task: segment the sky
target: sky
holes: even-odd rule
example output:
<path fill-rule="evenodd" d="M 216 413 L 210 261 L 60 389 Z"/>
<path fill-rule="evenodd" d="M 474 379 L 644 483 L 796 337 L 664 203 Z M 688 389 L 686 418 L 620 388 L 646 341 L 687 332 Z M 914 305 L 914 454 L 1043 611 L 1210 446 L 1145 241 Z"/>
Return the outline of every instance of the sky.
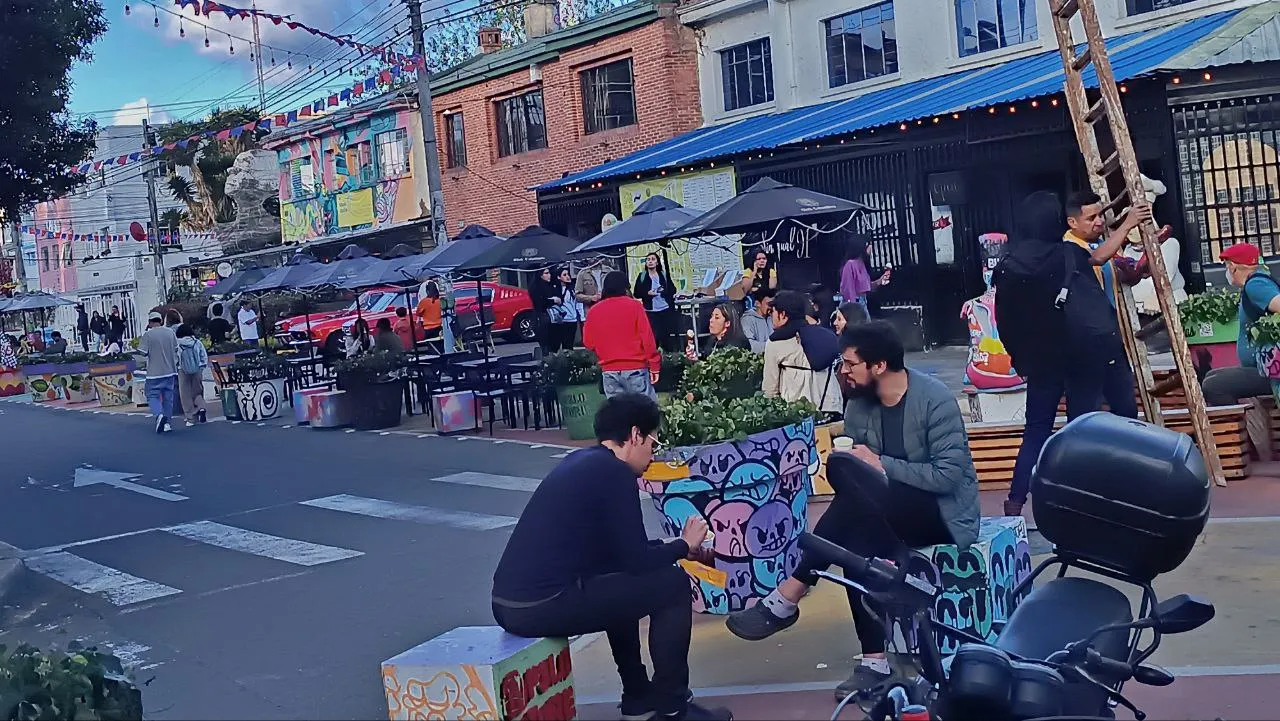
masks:
<path fill-rule="evenodd" d="M 103 0 L 110 30 L 93 46 L 94 61 L 73 68 L 72 114 L 93 116 L 100 124 L 139 124 L 145 116 L 154 124 L 199 118 L 215 107 L 229 107 L 241 102 L 256 104 L 257 88 L 250 44 L 253 28 L 248 20 L 195 16 L 190 8 L 182 9 L 171 0 L 154 0 L 155 6 L 141 0 L 127 0 L 131 13 L 124 14 L 125 0 Z M 268 111 L 294 109 L 375 72 L 375 61 L 359 57 L 356 51 L 304 32 L 260 21 Z M 376 45 L 408 29 L 407 13 L 401 0 L 257 0 L 258 10 L 284 15 L 335 35 L 352 34 L 358 41 Z M 455 13 L 476 0 L 424 0 L 426 13 Z M 248 7 L 252 0 L 230 0 L 227 4 Z M 401 41 L 400 51 L 410 51 L 407 38 Z"/>

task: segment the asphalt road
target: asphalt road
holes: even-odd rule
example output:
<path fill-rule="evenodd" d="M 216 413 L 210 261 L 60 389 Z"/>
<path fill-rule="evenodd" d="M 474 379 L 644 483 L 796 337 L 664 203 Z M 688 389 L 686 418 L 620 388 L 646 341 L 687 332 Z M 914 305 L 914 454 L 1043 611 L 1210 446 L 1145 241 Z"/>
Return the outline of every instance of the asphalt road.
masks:
<path fill-rule="evenodd" d="M 554 466 L 563 449 L 491 441 L 212 423 L 160 437 L 147 418 L 55 410 L 5 403 L 0 408 L 0 540 L 24 549 L 28 569 L 0 611 L 0 645 L 25 640 L 63 645 L 74 637 L 113 647 L 137 666 L 149 718 L 385 719 L 379 662 L 458 625 L 492 625 L 488 599 L 492 568 L 536 481 Z M 82 482 L 102 479 L 95 470 L 137 475 L 124 478 L 144 490 L 72 483 L 79 468 Z"/>

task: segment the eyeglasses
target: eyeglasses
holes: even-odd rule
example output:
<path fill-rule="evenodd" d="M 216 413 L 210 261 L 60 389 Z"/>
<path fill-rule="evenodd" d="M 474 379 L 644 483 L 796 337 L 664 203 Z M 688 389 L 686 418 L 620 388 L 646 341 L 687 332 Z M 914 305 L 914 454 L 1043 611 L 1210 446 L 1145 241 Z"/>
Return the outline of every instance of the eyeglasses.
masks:
<path fill-rule="evenodd" d="M 649 434 L 646 438 L 651 445 L 652 450 L 655 454 L 663 448 L 656 434 Z"/>
<path fill-rule="evenodd" d="M 861 360 L 854 362 L 847 359 L 842 359 L 842 370 L 852 370 L 857 367 L 861 365 L 867 365 L 869 368 L 869 364 L 865 360 Z"/>

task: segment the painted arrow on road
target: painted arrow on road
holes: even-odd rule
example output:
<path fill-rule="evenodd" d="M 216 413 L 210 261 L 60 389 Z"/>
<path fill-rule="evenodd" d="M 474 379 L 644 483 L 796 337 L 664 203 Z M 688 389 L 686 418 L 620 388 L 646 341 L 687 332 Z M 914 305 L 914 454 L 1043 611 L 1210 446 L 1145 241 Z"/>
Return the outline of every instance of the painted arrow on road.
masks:
<path fill-rule="evenodd" d="M 91 485 L 102 484 L 167 501 L 186 501 L 187 497 L 134 483 L 129 480 L 139 478 L 141 474 L 122 473 L 90 468 L 76 468 L 73 485 L 77 488 Z"/>

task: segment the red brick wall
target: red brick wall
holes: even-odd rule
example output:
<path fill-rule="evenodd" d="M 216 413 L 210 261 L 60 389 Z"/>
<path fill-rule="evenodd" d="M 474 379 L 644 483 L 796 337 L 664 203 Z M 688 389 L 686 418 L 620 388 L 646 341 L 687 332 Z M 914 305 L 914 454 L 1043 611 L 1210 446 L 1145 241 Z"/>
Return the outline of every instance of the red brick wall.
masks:
<path fill-rule="evenodd" d="M 676 22 L 673 5 L 659 5 L 659 20 L 595 43 L 565 51 L 554 61 L 541 66 L 541 82 L 532 83 L 528 69 L 434 97 L 448 232 L 455 235 L 463 224 L 483 224 L 501 235 L 515 232 L 538 222 L 535 193 L 525 189 L 617 158 L 700 126 L 701 120 L 697 64 L 697 41 L 692 31 Z M 637 119 L 636 125 L 585 135 L 583 129 L 580 71 L 627 57 L 632 59 Z M 493 102 L 535 88 L 540 85 L 543 91 L 548 137 L 545 149 L 498 158 Z M 459 110 L 463 113 L 468 168 L 447 168 L 448 138 L 442 116 Z"/>

